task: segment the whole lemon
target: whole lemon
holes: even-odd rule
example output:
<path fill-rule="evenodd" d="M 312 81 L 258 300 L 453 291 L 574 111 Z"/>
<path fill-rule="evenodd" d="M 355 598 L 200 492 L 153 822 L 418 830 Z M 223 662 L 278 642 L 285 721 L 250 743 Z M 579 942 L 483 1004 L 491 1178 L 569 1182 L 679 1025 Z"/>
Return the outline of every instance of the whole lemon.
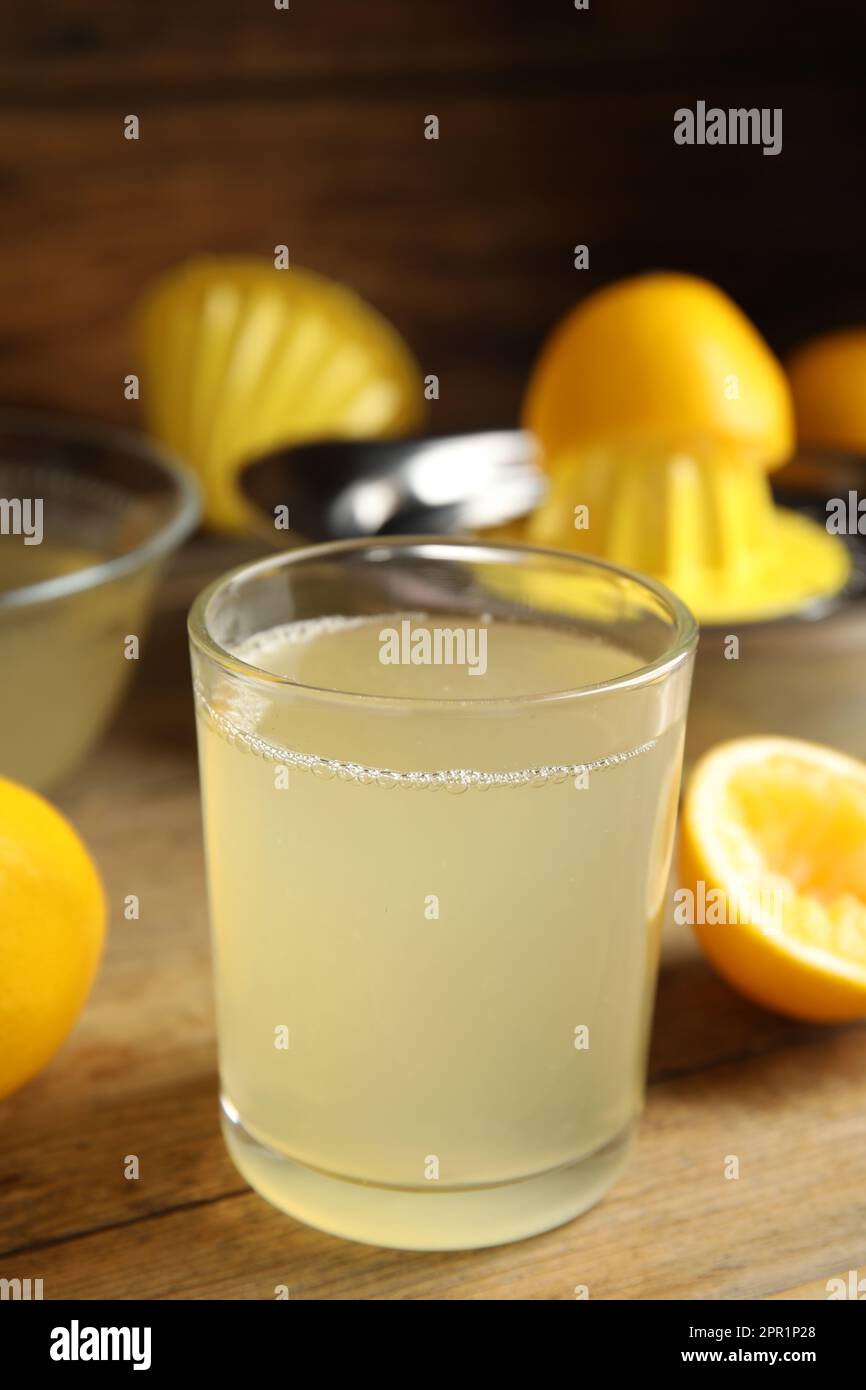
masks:
<path fill-rule="evenodd" d="M 592 446 L 618 440 L 681 449 L 699 441 L 713 441 L 768 469 L 783 462 L 794 449 L 793 412 L 789 386 L 781 365 L 750 320 L 722 290 L 702 279 L 685 273 L 657 272 L 617 281 L 582 300 L 551 333 L 533 370 L 524 405 L 524 424 L 540 438 L 548 468 L 555 470 L 563 460 Z"/>
<path fill-rule="evenodd" d="M 860 452 L 866 451 L 866 326 L 827 333 L 803 345 L 792 354 L 787 364 L 794 398 L 798 435 L 804 443 Z"/>
<path fill-rule="evenodd" d="M 99 874 L 83 842 L 65 818 L 38 793 L 0 777 L 0 1098 L 7 1096 L 34 1075 L 52 1057 L 71 1030 L 93 982 L 102 949 L 106 920 L 106 900 Z"/>

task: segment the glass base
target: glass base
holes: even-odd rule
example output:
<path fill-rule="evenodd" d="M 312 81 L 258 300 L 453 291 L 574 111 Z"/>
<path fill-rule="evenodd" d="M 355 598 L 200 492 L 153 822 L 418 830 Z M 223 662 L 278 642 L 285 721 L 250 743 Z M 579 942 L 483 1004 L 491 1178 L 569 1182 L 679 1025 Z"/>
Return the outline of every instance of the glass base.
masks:
<path fill-rule="evenodd" d="M 489 1247 L 530 1237 L 568 1222 L 595 1204 L 604 1194 L 626 1163 L 635 1125 L 631 1125 L 598 1150 L 571 1163 L 518 1182 L 456 1190 L 441 1189 L 432 1184 L 428 1190 L 414 1190 L 361 1183 L 315 1170 L 261 1144 L 244 1128 L 230 1102 L 223 1101 L 222 1125 L 225 1142 L 237 1168 L 259 1195 L 298 1220 L 333 1235 L 363 1243 L 406 1250 L 446 1251 Z"/>

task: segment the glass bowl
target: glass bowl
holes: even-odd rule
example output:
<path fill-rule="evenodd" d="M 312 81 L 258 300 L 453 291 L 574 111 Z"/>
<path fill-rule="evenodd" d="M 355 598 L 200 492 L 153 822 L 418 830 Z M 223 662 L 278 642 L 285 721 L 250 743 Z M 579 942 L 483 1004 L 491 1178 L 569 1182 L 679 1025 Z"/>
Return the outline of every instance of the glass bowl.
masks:
<path fill-rule="evenodd" d="M 109 720 L 134 668 L 146 627 L 155 586 L 164 562 L 196 525 L 200 512 L 198 488 L 182 468 L 141 436 L 58 416 L 0 411 L 0 692 L 0 774 L 42 790 L 55 784 L 81 762 Z"/>

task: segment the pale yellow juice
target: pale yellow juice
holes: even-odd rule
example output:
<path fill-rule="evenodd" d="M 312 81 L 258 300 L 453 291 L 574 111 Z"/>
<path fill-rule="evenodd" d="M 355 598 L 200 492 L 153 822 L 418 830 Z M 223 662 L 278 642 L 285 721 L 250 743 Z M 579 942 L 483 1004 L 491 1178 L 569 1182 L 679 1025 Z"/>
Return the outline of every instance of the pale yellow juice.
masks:
<path fill-rule="evenodd" d="M 383 634 L 408 622 L 414 634 L 467 626 L 466 616 L 402 614 L 279 626 L 234 649 L 241 661 L 299 684 L 266 689 L 236 673 L 197 697 L 226 1139 L 241 1172 L 269 1199 L 303 1220 L 358 1239 L 412 1248 L 454 1248 L 508 1240 L 557 1224 L 592 1204 L 622 1163 L 641 1106 L 662 912 L 676 812 L 683 711 L 643 692 L 610 706 L 539 698 L 620 677 L 641 667 L 640 657 L 579 632 L 508 620 L 473 620 L 477 638 L 486 633 L 485 666 L 382 663 Z"/>
<path fill-rule="evenodd" d="M 0 594 L 63 576 L 99 563 L 108 557 L 95 550 L 46 538 L 37 544 L 28 544 L 21 535 L 0 535 Z"/>
<path fill-rule="evenodd" d="M 152 582 L 149 574 L 136 573 L 77 592 L 18 606 L 0 606 L 0 775 L 40 789 L 51 787 L 81 761 L 115 705 L 132 666 L 124 657 L 124 637 L 141 633 L 145 600 Z M 4 535 L 0 537 L 0 598 L 23 588 L 74 574 L 109 560 L 108 553 L 46 537 L 37 545 L 26 545 L 20 536 Z"/>

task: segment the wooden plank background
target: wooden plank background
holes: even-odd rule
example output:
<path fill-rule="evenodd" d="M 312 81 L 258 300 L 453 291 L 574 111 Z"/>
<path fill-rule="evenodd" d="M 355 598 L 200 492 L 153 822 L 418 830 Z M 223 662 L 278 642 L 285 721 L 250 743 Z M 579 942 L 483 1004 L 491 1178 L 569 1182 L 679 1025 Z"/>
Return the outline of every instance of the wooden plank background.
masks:
<path fill-rule="evenodd" d="M 194 252 L 268 252 L 285 241 L 295 261 L 348 281 L 398 323 L 425 367 L 443 377 L 436 422 L 443 427 L 509 422 L 518 414 L 525 377 L 543 334 L 565 308 L 594 284 L 650 266 L 679 267 L 710 275 L 737 296 L 780 349 L 825 326 L 866 318 L 866 198 L 862 152 L 866 10 L 849 4 L 733 0 L 710 15 L 690 1 L 595 0 L 587 13 L 559 0 L 533 5 L 506 1 L 293 0 L 289 12 L 276 11 L 270 2 L 56 0 L 49 6 L 6 2 L 0 23 L 0 396 L 128 421 L 121 380 L 133 364 L 126 328 L 131 303 L 150 277 Z M 673 145 L 673 111 L 700 98 L 726 105 L 783 107 L 784 152 L 767 159 L 755 148 L 686 149 Z M 122 139 L 122 118 L 132 111 L 142 122 L 138 143 Z M 572 246 L 590 246 L 590 271 L 573 270 Z M 440 141 L 422 139 L 428 112 L 441 118 Z"/>

